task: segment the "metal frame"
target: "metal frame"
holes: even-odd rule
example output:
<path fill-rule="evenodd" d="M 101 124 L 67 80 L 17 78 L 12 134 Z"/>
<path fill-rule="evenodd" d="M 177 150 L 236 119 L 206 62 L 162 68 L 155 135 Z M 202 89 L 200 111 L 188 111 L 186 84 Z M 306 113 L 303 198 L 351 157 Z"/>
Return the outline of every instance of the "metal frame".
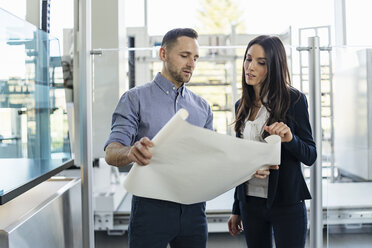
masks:
<path fill-rule="evenodd" d="M 314 140 L 317 148 L 317 159 L 311 168 L 310 173 L 310 187 L 313 198 L 310 203 L 310 212 L 312 213 L 310 217 L 310 247 L 313 248 L 322 247 L 323 241 L 323 235 L 322 230 L 323 230 L 322 197 L 322 142 L 321 111 L 321 81 L 320 58 L 320 44 L 318 36 L 308 37 L 308 47 L 298 47 L 297 50 L 300 51 L 300 56 L 302 51 L 308 51 L 309 55 L 308 70 L 309 80 L 309 94 L 310 102 L 309 106 L 310 112 L 310 120 L 313 131 Z M 302 72 L 302 66 L 301 68 L 301 74 Z"/>
<path fill-rule="evenodd" d="M 316 161 L 311 168 L 310 185 L 313 199 L 311 201 L 311 205 L 310 212 L 311 210 L 310 229 L 311 227 L 310 236 L 310 247 L 315 248 L 322 247 L 323 243 L 322 202 L 322 139 L 321 116 L 321 99 L 320 70 L 320 51 L 319 36 L 308 38 L 309 50 L 309 93 L 311 101 L 310 102 L 310 113 L 314 139 L 316 144 L 318 157 Z"/>
<path fill-rule="evenodd" d="M 2 213 L 0 216 L 0 248 L 27 247 L 50 248 L 81 247 L 81 217 L 80 190 L 80 178 L 70 178 L 60 177 L 51 179 L 42 183 L 26 192 L 7 204 L 0 207 Z"/>
<path fill-rule="evenodd" d="M 79 80 L 79 93 L 80 97 L 74 99 L 80 99 L 78 109 L 79 107 L 79 116 L 78 121 L 80 128 L 80 161 L 82 188 L 82 222 L 83 244 L 83 248 L 90 248 L 94 247 L 94 234 L 92 194 L 92 140 L 92 89 L 91 58 L 90 54 L 91 48 L 91 0 L 75 0 L 79 3 L 75 3 L 75 7 L 78 7 L 78 26 L 76 32 L 78 36 L 78 50 L 76 54 L 78 54 Z"/>
<path fill-rule="evenodd" d="M 330 123 L 329 138 L 323 138 L 321 143 L 329 143 L 330 149 L 330 154 L 323 154 L 323 161 L 329 161 L 321 166 L 324 167 L 323 174 L 327 176 L 327 169 L 330 168 L 330 178 L 332 182 L 334 182 L 336 173 L 335 168 L 334 141 L 334 113 L 333 86 L 333 70 L 331 48 L 330 50 L 331 42 L 331 30 L 330 26 L 319 26 L 313 27 L 303 28 L 299 29 L 299 45 L 304 47 L 303 42 L 304 42 L 302 38 L 304 38 L 303 33 L 307 31 L 312 31 L 314 36 L 319 36 L 320 30 L 326 30 L 328 43 L 327 41 L 326 47 L 320 47 L 320 52 L 327 52 L 328 58 L 327 64 L 319 64 L 321 69 L 326 69 L 327 73 L 322 73 L 322 70 L 320 70 L 320 79 L 321 85 L 327 81 L 329 82 L 329 91 L 322 90 L 322 96 L 329 96 L 329 105 L 322 105 L 321 110 L 329 107 L 329 116 L 323 113 L 327 111 L 322 111 L 322 118 L 329 118 Z M 303 64 L 303 56 L 301 52 L 299 53 L 300 73 L 300 91 L 307 93 L 304 88 L 304 84 L 309 81 L 309 75 L 307 71 L 309 70 L 309 66 Z M 297 50 L 302 51 L 301 48 Z"/>

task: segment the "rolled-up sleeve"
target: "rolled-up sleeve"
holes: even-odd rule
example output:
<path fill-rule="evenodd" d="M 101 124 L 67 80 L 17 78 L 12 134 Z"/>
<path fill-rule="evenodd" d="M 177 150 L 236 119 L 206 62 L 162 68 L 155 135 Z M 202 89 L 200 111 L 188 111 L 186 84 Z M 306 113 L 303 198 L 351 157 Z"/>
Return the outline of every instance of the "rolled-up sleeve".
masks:
<path fill-rule="evenodd" d="M 107 141 L 104 146 L 104 150 L 111 142 L 116 142 L 120 143 L 125 146 L 129 146 L 134 144 L 135 138 L 137 134 L 139 121 L 139 99 L 136 90 L 132 89 L 123 94 L 113 114 L 112 119 L 111 132 Z"/>
<path fill-rule="evenodd" d="M 205 128 L 212 130 L 213 130 L 213 114 L 211 109 L 209 105 L 207 105 L 207 109 L 208 115 L 206 123 L 204 127 Z"/>

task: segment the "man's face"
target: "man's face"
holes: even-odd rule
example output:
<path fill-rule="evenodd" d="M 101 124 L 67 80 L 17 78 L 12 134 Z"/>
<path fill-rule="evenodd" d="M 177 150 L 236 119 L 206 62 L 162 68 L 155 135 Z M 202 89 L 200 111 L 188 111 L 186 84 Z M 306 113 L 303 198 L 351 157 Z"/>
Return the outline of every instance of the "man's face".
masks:
<path fill-rule="evenodd" d="M 161 48 L 164 50 L 160 51 L 164 56 L 161 55 L 161 59 L 163 60 L 164 64 L 162 75 L 169 80 L 179 87 L 184 83 L 186 83 L 190 81 L 193 71 L 196 65 L 196 62 L 199 57 L 199 46 L 197 40 L 186 36 L 182 36 L 178 38 L 176 43 L 169 48 Z"/>

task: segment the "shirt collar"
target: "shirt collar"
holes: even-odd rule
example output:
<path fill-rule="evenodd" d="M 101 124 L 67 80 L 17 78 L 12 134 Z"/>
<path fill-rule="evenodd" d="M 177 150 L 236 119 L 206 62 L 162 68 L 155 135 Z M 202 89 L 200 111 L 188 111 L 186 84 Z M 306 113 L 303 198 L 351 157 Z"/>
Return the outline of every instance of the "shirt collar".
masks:
<path fill-rule="evenodd" d="M 160 72 L 159 71 L 155 77 L 154 81 L 158 86 L 164 93 L 168 94 L 173 91 L 176 93 L 178 91 L 183 98 L 185 92 L 185 88 L 186 88 L 184 84 L 177 90 L 177 88 L 174 84 L 164 77 L 162 76 Z"/>

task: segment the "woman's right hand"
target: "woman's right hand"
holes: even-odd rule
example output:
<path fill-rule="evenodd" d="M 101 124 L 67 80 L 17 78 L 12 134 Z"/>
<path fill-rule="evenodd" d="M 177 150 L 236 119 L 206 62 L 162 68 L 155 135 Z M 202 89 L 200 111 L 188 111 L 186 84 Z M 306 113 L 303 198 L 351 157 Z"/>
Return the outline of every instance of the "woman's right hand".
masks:
<path fill-rule="evenodd" d="M 241 218 L 239 215 L 232 214 L 229 219 L 228 221 L 228 225 L 229 233 L 233 236 L 234 236 L 242 232 L 243 230 L 243 228 Z"/>

